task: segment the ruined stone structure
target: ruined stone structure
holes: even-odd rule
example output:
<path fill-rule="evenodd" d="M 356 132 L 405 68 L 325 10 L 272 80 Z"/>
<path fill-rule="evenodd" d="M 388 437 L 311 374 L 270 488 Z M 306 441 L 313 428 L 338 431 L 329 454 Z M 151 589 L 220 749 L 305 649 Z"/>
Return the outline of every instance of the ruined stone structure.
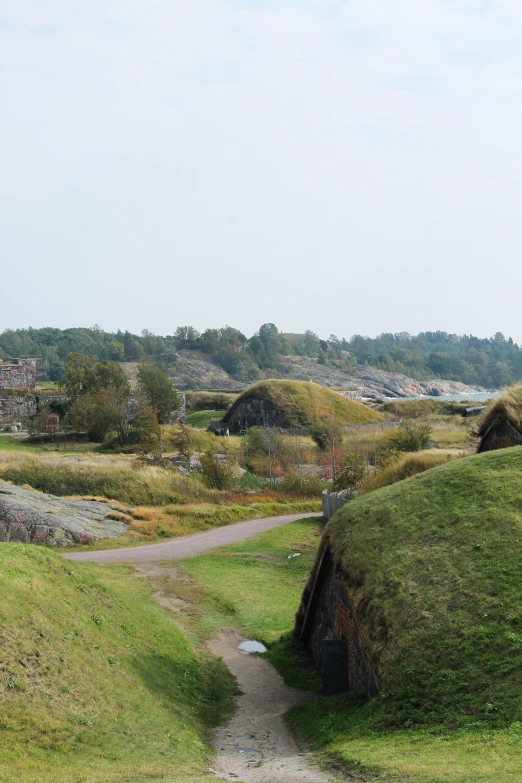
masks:
<path fill-rule="evenodd" d="M 40 395 L 33 393 L 26 393 L 13 391 L 9 391 L 0 389 L 0 422 L 4 423 L 14 420 L 19 420 L 26 421 L 33 418 L 40 410 L 42 405 L 45 407 L 54 402 L 63 402 L 67 400 L 67 397 L 63 395 Z"/>
<path fill-rule="evenodd" d="M 0 389 L 11 390 L 33 390 L 36 388 L 37 366 L 37 359 L 11 359 L 7 360 L 0 360 Z"/>
<path fill-rule="evenodd" d="M 355 614 L 347 592 L 341 566 L 334 561 L 328 543 L 323 543 L 313 572 L 304 593 L 303 598 L 296 620 L 295 635 L 311 652 L 316 666 L 322 671 L 324 692 L 328 695 L 345 691 L 350 691 L 375 697 L 379 692 L 377 680 L 369 663 L 359 631 Z"/>

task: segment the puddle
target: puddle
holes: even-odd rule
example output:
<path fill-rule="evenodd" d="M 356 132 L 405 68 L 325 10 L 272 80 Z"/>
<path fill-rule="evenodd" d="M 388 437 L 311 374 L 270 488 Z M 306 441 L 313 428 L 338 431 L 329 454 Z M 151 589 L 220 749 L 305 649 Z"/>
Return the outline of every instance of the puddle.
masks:
<path fill-rule="evenodd" d="M 247 640 L 238 645 L 238 649 L 244 652 L 249 653 L 257 652 L 258 653 L 263 653 L 267 651 L 267 648 L 261 643 L 251 640 Z"/>

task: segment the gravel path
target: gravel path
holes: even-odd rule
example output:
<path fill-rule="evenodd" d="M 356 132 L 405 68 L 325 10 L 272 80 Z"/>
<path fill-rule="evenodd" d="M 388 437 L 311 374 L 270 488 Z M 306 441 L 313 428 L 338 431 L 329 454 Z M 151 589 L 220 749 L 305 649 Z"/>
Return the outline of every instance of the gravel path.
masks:
<path fill-rule="evenodd" d="M 68 559 L 83 562 L 112 563 L 128 563 L 163 561 L 191 557 L 213 548 L 241 542 L 266 530 L 285 525 L 300 519 L 323 516 L 319 513 L 302 513 L 298 514 L 252 520 L 221 527 L 201 533 L 172 539 L 165 542 L 136 547 L 108 550 L 71 553 L 62 555 Z"/>
<path fill-rule="evenodd" d="M 310 764 L 308 754 L 301 753 L 283 721 L 282 715 L 292 707 L 305 703 L 317 695 L 288 687 L 269 662 L 258 656 L 242 653 L 237 646 L 244 639 L 232 630 L 221 630 L 210 644 L 211 651 L 222 659 L 239 684 L 242 694 L 238 699 L 236 713 L 228 724 L 215 730 L 214 745 L 217 756 L 214 762 L 215 772 L 220 779 L 245 783 L 328 783 L 333 778 Z"/>

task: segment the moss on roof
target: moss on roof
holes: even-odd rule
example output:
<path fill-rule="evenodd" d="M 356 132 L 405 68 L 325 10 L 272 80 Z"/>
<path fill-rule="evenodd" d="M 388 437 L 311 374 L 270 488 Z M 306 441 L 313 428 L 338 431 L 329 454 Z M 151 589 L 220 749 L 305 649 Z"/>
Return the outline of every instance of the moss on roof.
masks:
<path fill-rule="evenodd" d="M 363 424 L 381 421 L 382 417 L 377 413 L 363 404 L 346 398 L 336 392 L 311 382 L 276 380 L 266 380 L 254 385 L 241 394 L 223 418 L 223 423 L 229 421 L 235 410 L 241 403 L 256 398 L 260 398 L 272 404 L 278 411 L 285 426 L 292 427 L 308 427 L 326 420 L 333 415 L 338 425 Z"/>
<path fill-rule="evenodd" d="M 401 725 L 442 722 L 458 726 L 488 724 L 506 725 L 522 716 L 522 446 L 460 459 L 351 501 L 331 521 L 324 532 L 335 559 L 341 565 L 367 653 L 379 681 L 382 695 L 376 706 L 375 718 L 382 724 Z"/>
<path fill-rule="evenodd" d="M 498 421 L 504 419 L 508 421 L 518 431 L 522 432 L 522 385 L 517 385 L 508 389 L 498 397 L 493 399 L 479 421 L 476 434 L 480 437 L 484 437 L 492 425 Z"/>

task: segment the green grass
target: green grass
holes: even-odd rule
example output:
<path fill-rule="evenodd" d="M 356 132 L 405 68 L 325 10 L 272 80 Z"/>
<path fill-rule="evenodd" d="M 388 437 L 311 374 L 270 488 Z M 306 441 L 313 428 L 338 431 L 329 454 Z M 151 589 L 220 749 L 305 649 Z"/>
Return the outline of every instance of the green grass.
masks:
<path fill-rule="evenodd" d="M 53 452 L 59 453 L 62 455 L 73 455 L 85 453 L 87 451 L 91 452 L 95 450 L 95 445 L 85 440 L 86 439 L 76 441 L 69 439 L 66 440 L 58 438 L 53 442 L 43 439 L 39 441 L 22 439 L 15 437 L 0 434 L 0 452 L 7 451 L 34 454 L 43 454 Z"/>
<path fill-rule="evenodd" d="M 360 773 L 391 783 L 517 783 L 521 780 L 522 724 L 515 724 L 507 730 L 493 730 L 476 727 L 451 731 L 440 728 L 391 731 L 379 731 L 369 727 L 364 703 L 359 698 L 345 697 L 320 698 L 311 703 L 290 711 L 286 717 L 298 740 L 311 746 L 327 764 L 339 772 L 345 772 L 350 779 Z"/>
<path fill-rule="evenodd" d="M 186 424 L 191 427 L 206 430 L 210 425 L 212 419 L 220 420 L 225 413 L 225 410 L 202 410 L 191 413 L 186 416 Z"/>
<path fill-rule="evenodd" d="M 328 525 L 326 533 L 346 575 L 346 585 L 356 611 L 360 632 L 381 687 L 381 698 L 370 702 L 349 696 L 320 701 L 291 712 L 290 721 L 300 738 L 307 738 L 325 757 L 351 770 L 363 769 L 402 783 L 494 783 L 519 780 L 522 733 L 522 448 L 514 448 L 461 459 L 361 497 L 349 504 Z"/>
<path fill-rule="evenodd" d="M 522 524 L 522 447 L 464 458 L 361 497 L 346 506 L 326 528 L 335 555 L 342 563 L 361 632 L 384 694 L 382 719 L 395 726 L 441 721 L 456 725 L 478 720 L 499 725 L 518 720 L 522 713 Z"/>
<path fill-rule="evenodd" d="M 290 639 L 301 594 L 313 563 L 320 538 L 321 528 L 316 520 L 305 519 L 267 532 L 239 544 L 217 549 L 207 554 L 183 562 L 184 568 L 200 589 L 198 596 L 201 613 L 201 622 L 207 636 L 218 628 L 230 627 L 239 631 L 247 637 L 261 641 L 269 648 L 268 657 L 289 683 L 295 687 L 317 690 L 319 684 L 317 674 L 310 664 L 307 657 L 293 646 Z M 288 559 L 288 555 L 300 552 L 300 557 Z"/>
<path fill-rule="evenodd" d="M 460 725 L 455 727 L 451 712 L 446 722 L 432 722 L 424 726 L 396 728 L 384 725 L 379 703 L 350 695 L 332 698 L 319 698 L 290 712 L 287 718 L 299 740 L 313 748 L 340 775 L 367 775 L 394 783 L 519 783 L 522 746 L 522 719 L 518 714 L 505 722 L 505 728 L 495 727 L 498 703 L 487 706 L 491 694 L 474 692 L 479 699 L 478 715 L 459 715 L 460 695 L 452 709 Z M 186 562 L 184 566 L 201 590 L 198 599 L 202 608 L 202 623 L 207 635 L 218 627 L 233 627 L 270 645 L 268 656 L 289 682 L 298 687 L 317 689 L 317 677 L 312 676 L 302 653 L 292 651 L 288 636 L 304 579 L 317 544 L 317 523 L 305 520 L 267 533 L 236 546 L 223 548 Z M 522 457 L 521 449 L 519 455 L 499 454 L 504 465 L 484 465 L 489 477 L 484 488 L 505 493 L 497 474 L 513 470 L 512 479 L 517 476 Z M 512 642 L 509 638 L 506 655 L 497 663 L 489 657 L 490 680 L 503 680 L 507 656 L 514 667 L 519 667 L 519 655 L 511 650 Z M 431 642 L 445 651 L 452 642 L 445 637 L 436 640 L 441 631 L 439 623 L 434 623 Z M 416 642 L 418 629 L 414 615 L 410 626 L 393 630 Z M 421 477 L 429 484 L 422 490 L 432 498 L 434 476 L 448 466 Z M 402 484 L 413 505 L 418 496 L 411 494 L 419 481 L 418 477 Z M 451 662 L 440 656 L 437 664 L 442 680 L 446 678 Z M 418 703 L 430 702 L 430 682 L 418 692 Z M 460 693 L 464 702 L 467 688 L 474 686 L 469 669 Z M 458 524 L 454 509 L 465 504 L 459 496 L 452 510 L 450 528 Z M 387 508 L 391 488 L 381 493 L 381 505 Z M 385 526 L 381 532 L 383 542 L 390 533 L 393 548 L 394 532 Z M 303 557 L 287 561 L 288 553 L 303 550 Z M 448 581 L 451 587 L 458 565 L 454 564 L 450 569 Z M 381 561 L 372 548 L 368 560 L 373 556 L 379 570 Z M 431 579 L 443 581 L 445 572 L 441 571 Z M 470 549 L 484 559 L 484 550 L 475 550 L 473 544 Z M 460 479 L 470 480 L 469 466 Z M 486 611 L 481 611 L 480 622 L 487 623 Z M 407 530 L 412 523 L 408 515 L 404 523 Z M 454 485 L 452 480 L 446 492 L 451 493 Z M 416 569 L 411 579 L 419 580 Z M 464 594 L 462 599 L 465 603 L 471 598 Z M 392 504 L 392 514 L 400 511 Z M 408 592 L 414 588 L 408 579 Z M 460 647 L 462 636 L 454 642 Z M 450 611 L 446 604 L 442 612 Z"/>
<path fill-rule="evenodd" d="M 137 781 L 204 783 L 209 729 L 231 713 L 234 687 L 223 665 L 197 646 L 195 639 L 152 599 L 147 582 L 130 575 L 126 568 L 71 563 L 50 552 L 34 546 L 0 544 L 0 588 L 4 597 L 0 609 L 2 643 L 0 681 L 2 708 L 0 718 L 0 782 L 5 783 L 109 783 Z"/>
<path fill-rule="evenodd" d="M 327 421 L 333 416 L 338 425 L 362 424 L 380 421 L 382 416 L 361 403 L 348 399 L 329 389 L 310 382 L 274 380 L 258 382 L 241 394 L 223 419 L 227 421 L 237 406 L 254 398 L 261 398 L 277 409 L 284 425 L 291 427 L 307 427 Z"/>

